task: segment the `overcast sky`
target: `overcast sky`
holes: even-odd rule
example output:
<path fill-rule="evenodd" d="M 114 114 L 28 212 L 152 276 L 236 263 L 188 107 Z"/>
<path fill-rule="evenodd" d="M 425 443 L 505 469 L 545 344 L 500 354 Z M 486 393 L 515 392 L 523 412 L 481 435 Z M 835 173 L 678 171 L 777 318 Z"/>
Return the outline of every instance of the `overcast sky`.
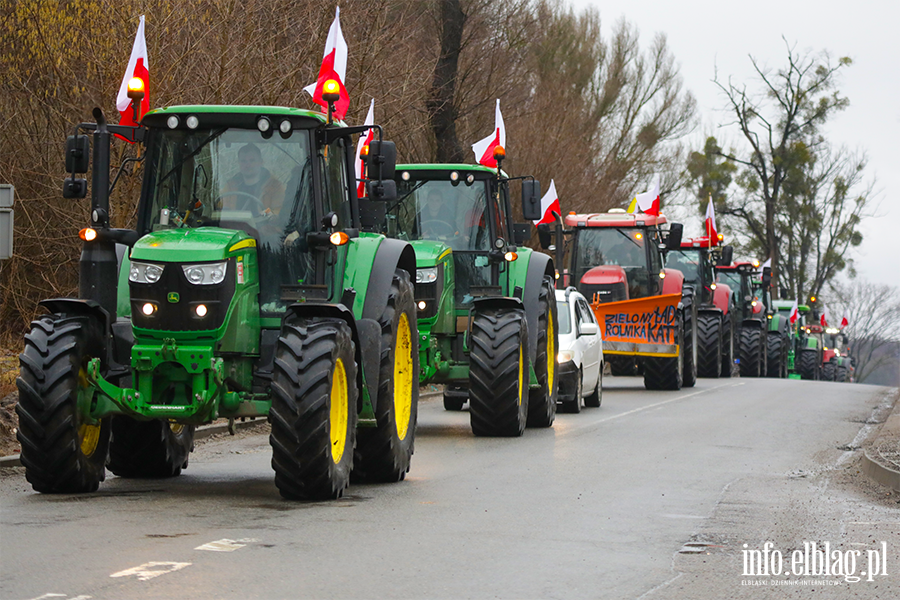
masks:
<path fill-rule="evenodd" d="M 786 63 L 786 48 L 782 36 L 798 50 L 828 51 L 833 57 L 850 56 L 854 63 L 843 72 L 838 89 L 851 100 L 849 108 L 837 115 L 825 130 L 832 140 L 851 148 L 865 150 L 869 158 L 868 176 L 875 179 L 880 216 L 863 222 L 864 243 L 853 254 L 860 277 L 897 286 L 900 251 L 900 206 L 896 192 L 900 187 L 900 0 L 820 0 L 816 2 L 794 0 L 739 2 L 700 0 L 665 1 L 659 0 L 567 0 L 578 9 L 590 5 L 599 9 L 606 39 L 615 23 L 623 17 L 640 28 L 642 49 L 647 47 L 656 31 L 665 33 L 671 50 L 681 69 L 686 86 L 697 98 L 701 121 L 695 137 L 701 141 L 704 133 L 714 133 L 721 139 L 735 139 L 731 130 L 725 136 L 718 126 L 728 121 L 721 109 L 726 101 L 712 81 L 716 68 L 721 78 L 747 82 L 752 89 L 750 55 L 776 70 Z"/>

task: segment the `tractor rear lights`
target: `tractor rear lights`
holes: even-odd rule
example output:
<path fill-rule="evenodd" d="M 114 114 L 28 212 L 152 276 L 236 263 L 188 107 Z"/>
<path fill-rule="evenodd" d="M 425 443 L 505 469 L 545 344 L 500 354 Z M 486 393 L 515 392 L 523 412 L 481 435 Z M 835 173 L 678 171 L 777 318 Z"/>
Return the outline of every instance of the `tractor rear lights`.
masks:
<path fill-rule="evenodd" d="M 151 316 L 157 311 L 157 306 L 153 303 L 147 303 L 143 304 L 141 308 L 141 312 L 146 316 Z"/>
<path fill-rule="evenodd" d="M 189 115 L 186 120 L 186 124 L 189 129 L 196 129 L 199 125 L 199 121 L 198 117 L 194 115 Z"/>
<path fill-rule="evenodd" d="M 183 265 L 182 268 L 185 276 L 189 282 L 195 285 L 217 285 L 224 281 L 227 269 L 227 261 L 222 262 L 196 265 Z"/>
<path fill-rule="evenodd" d="M 148 263 L 132 262 L 129 274 L 129 281 L 136 283 L 147 283 L 152 284 L 157 282 L 162 275 L 164 266 Z"/>
<path fill-rule="evenodd" d="M 271 121 L 266 117 L 260 117 L 257 121 L 257 127 L 260 132 L 265 133 L 271 130 Z"/>
<path fill-rule="evenodd" d="M 416 277 L 415 284 L 433 283 L 437 281 L 437 277 L 438 273 L 437 267 L 430 267 L 416 270 Z"/>
<path fill-rule="evenodd" d="M 340 246 L 349 243 L 349 236 L 344 232 L 333 232 L 329 237 L 329 241 L 335 246 Z"/>
<path fill-rule="evenodd" d="M 175 129 L 179 126 L 180 122 L 179 117 L 172 115 L 167 118 L 166 125 L 171 129 Z"/>
<path fill-rule="evenodd" d="M 92 228 L 85 228 L 79 231 L 79 238 L 83 240 L 88 242 L 93 241 L 97 239 L 98 234 L 96 230 Z"/>

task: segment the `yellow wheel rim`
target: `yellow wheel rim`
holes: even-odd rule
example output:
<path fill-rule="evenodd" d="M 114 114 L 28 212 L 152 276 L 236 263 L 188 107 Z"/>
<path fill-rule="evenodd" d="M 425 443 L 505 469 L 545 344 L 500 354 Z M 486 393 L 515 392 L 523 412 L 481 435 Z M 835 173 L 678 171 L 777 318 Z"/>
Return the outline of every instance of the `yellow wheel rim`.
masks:
<path fill-rule="evenodd" d="M 88 457 L 92 456 L 98 446 L 100 437 L 101 429 L 100 424 L 93 425 L 89 424 L 81 424 L 78 429 L 78 438 L 80 447 L 82 454 Z M 78 395 L 80 397 L 80 392 L 88 387 L 90 384 L 88 380 L 86 370 L 81 368 L 78 374 L 78 382 L 79 386 Z M 80 420 L 81 417 L 79 413 L 76 417 Z"/>
<path fill-rule="evenodd" d="M 398 438 L 403 441 L 407 434 L 411 417 L 412 400 L 413 372 L 412 342 L 408 318 L 406 313 L 401 313 L 398 328 L 394 353 L 394 367 L 393 388 L 394 415 Z"/>
<path fill-rule="evenodd" d="M 520 407 L 523 399 L 524 377 L 523 352 L 522 345 L 520 345 L 519 355 L 519 359 L 518 394 L 518 403 Z"/>
<path fill-rule="evenodd" d="M 330 430 L 331 452 L 334 463 L 339 463 L 344 453 L 347 439 L 348 409 L 348 387 L 345 368 L 341 359 L 337 359 L 334 368 L 330 399 Z"/>
<path fill-rule="evenodd" d="M 552 316 L 552 313 L 548 313 L 547 344 L 547 362 L 548 384 L 548 395 L 552 396 L 555 372 L 556 356 L 554 336 L 554 328 Z"/>

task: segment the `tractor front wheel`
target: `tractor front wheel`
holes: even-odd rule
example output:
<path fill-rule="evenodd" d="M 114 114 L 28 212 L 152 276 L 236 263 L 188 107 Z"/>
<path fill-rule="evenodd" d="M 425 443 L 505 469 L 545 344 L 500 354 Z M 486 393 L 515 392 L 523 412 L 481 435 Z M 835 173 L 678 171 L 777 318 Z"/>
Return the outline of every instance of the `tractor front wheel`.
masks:
<path fill-rule="evenodd" d="M 644 368 L 644 380 L 645 388 L 649 390 L 680 390 L 683 385 L 683 379 L 685 356 L 690 352 L 685 341 L 683 316 L 679 316 L 676 335 L 679 350 L 676 357 L 645 357 L 643 362 Z"/>
<path fill-rule="evenodd" d="M 514 437 L 523 435 L 527 420 L 529 396 L 528 334 L 525 313 L 522 309 L 501 308 L 483 310 L 475 313 L 472 323 L 472 331 L 469 342 L 470 350 L 469 394 L 471 427 L 476 436 L 495 436 Z"/>
<path fill-rule="evenodd" d="M 283 325 L 276 346 L 272 387 L 273 401 L 269 416 L 271 427 L 270 443 L 273 449 L 272 465 L 275 472 L 275 482 L 282 496 L 288 499 L 309 500 L 339 499 L 349 482 L 356 439 L 358 387 L 354 344 L 350 328 L 344 320 L 329 318 L 299 318 Z"/>
<path fill-rule="evenodd" d="M 735 337 L 733 324 L 727 316 L 723 324 L 723 345 L 721 358 L 722 362 L 720 376 L 727 378 L 734 377 L 737 373 L 735 358 Z"/>
<path fill-rule="evenodd" d="M 765 368 L 763 360 L 766 351 L 764 341 L 764 333 L 761 328 L 751 326 L 741 328 L 740 343 L 740 373 L 741 377 L 762 377 L 765 373 Z"/>
<path fill-rule="evenodd" d="M 541 287 L 538 308 L 538 331 L 533 334 L 537 336 L 537 347 L 534 368 L 539 388 L 530 391 L 527 423 L 528 427 L 550 427 L 554 422 L 557 410 L 558 380 L 557 356 L 558 348 L 557 325 L 558 324 L 554 289 L 549 278 L 545 278 Z"/>
<path fill-rule="evenodd" d="M 809 380 L 813 380 L 818 379 L 818 351 L 815 349 L 804 349 L 801 350 L 798 362 L 798 370 L 802 379 Z"/>
<path fill-rule="evenodd" d="M 697 371 L 699 377 L 710 378 L 717 378 L 721 375 L 722 361 L 722 318 L 717 314 L 703 314 L 698 317 L 697 340 L 697 352 L 698 358 Z"/>
<path fill-rule="evenodd" d="M 414 447 L 414 439 L 417 417 L 419 370 L 414 289 L 407 271 L 398 268 L 395 272 L 387 305 L 379 321 L 382 329 L 381 357 L 378 396 L 375 412 L 377 427 L 361 427 L 357 434 L 357 445 L 353 471 L 354 480 L 370 482 L 394 482 L 402 480 L 409 470 Z"/>
<path fill-rule="evenodd" d="M 86 370 L 89 360 L 101 356 L 103 334 L 101 324 L 84 316 L 47 315 L 31 323 L 31 330 L 25 337 L 25 346 L 20 358 L 20 374 L 16 381 L 19 397 L 16 409 L 19 421 L 17 437 L 21 445 L 20 459 L 25 469 L 26 478 L 36 491 L 46 493 L 80 493 L 96 491 L 104 479 L 110 436 L 109 418 L 94 422 L 85 417 L 92 400 L 92 387 L 88 382 Z"/>
<path fill-rule="evenodd" d="M 766 376 L 772 378 L 779 378 L 786 377 L 786 363 L 787 359 L 786 352 L 786 348 L 783 335 L 780 332 L 775 331 L 767 333 L 767 371 Z"/>
<path fill-rule="evenodd" d="M 189 454 L 193 449 L 194 426 L 177 424 L 159 420 L 149 421 L 138 421 L 125 416 L 117 416 L 112 419 L 108 469 L 119 477 L 148 478 L 164 478 L 177 476 L 187 467 Z"/>

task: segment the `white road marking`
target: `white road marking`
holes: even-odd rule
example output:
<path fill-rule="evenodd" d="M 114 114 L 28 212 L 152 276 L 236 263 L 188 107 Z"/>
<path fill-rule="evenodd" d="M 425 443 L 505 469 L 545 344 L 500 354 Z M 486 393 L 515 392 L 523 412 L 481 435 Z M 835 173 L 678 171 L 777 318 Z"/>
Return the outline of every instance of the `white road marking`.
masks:
<path fill-rule="evenodd" d="M 136 576 L 139 581 L 146 581 L 161 575 L 173 572 L 185 568 L 193 563 L 165 562 L 149 562 L 142 565 L 121 571 L 110 575 L 111 578 L 115 578 L 132 576 Z"/>
<path fill-rule="evenodd" d="M 674 402 L 704 393 L 710 392 L 725 387 L 735 387 L 739 385 L 744 385 L 744 383 L 728 383 L 700 390 L 673 398 L 630 410 L 620 414 L 614 415 L 567 429 L 560 433 L 567 434 L 596 426 L 596 425 L 650 409 L 655 408 Z"/>
<path fill-rule="evenodd" d="M 193 549 L 198 550 L 221 552 L 231 552 L 245 546 L 247 542 L 253 542 L 259 540 L 251 539 L 234 540 L 226 539 L 222 539 L 207 543 L 206 543 Z"/>
<path fill-rule="evenodd" d="M 66 594 L 52 593 L 46 593 L 41 596 L 30 600 L 47 600 L 51 598 L 65 598 L 69 600 L 90 600 L 94 597 L 86 595 L 80 595 L 75 597 L 69 598 Z"/>

